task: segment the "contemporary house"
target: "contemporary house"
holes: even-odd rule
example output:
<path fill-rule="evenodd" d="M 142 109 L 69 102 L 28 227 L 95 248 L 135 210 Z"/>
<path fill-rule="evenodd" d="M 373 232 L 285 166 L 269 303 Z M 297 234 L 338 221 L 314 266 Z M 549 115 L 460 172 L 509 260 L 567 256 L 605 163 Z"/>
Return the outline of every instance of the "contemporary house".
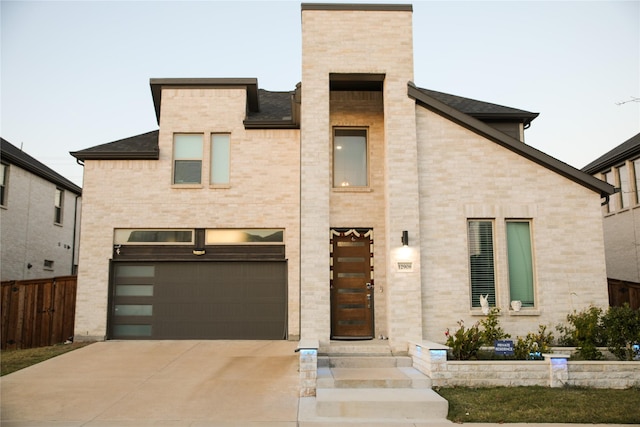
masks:
<path fill-rule="evenodd" d="M 77 266 L 82 189 L 70 181 L 4 139 L 0 137 L 0 168 L 1 276 L 1 281 L 36 279 L 76 274 Z"/>
<path fill-rule="evenodd" d="M 635 302 L 631 304 L 637 309 L 640 299 L 640 134 L 637 134 L 584 167 L 582 171 L 601 179 L 616 187 L 617 192 L 609 197 L 603 205 L 602 210 L 604 225 L 604 234 L 607 274 L 610 284 L 610 297 L 611 303 L 616 305 L 620 302 Z"/>
<path fill-rule="evenodd" d="M 572 309 L 608 303 L 600 200 L 613 193 L 613 186 L 524 144 L 524 133 L 538 114 L 421 88 L 414 81 L 411 5 L 302 4 L 302 81 L 289 92 L 267 92 L 252 78 L 155 78 L 149 81 L 159 129 L 72 153 L 84 166 L 84 193 L 76 331 L 77 339 L 318 339 L 322 347 L 332 340 L 364 340 L 388 337 L 391 348 L 406 350 L 408 340 L 423 339 L 444 342 L 444 331 L 461 319 L 472 321 L 482 319 L 481 295 L 502 312 L 502 324 L 513 333 L 527 333 L 541 324 L 559 324 Z"/>

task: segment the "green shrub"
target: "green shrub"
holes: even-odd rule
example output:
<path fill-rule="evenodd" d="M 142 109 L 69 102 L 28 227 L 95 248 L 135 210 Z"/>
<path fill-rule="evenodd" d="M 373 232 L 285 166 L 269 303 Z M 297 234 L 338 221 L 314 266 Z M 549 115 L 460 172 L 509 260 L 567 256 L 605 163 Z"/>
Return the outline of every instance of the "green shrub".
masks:
<path fill-rule="evenodd" d="M 480 321 L 482 339 L 484 345 L 492 345 L 495 341 L 509 338 L 512 336 L 506 333 L 499 324 L 498 316 L 500 312 L 500 308 L 492 307 L 487 317 L 487 318 Z"/>
<path fill-rule="evenodd" d="M 547 331 L 547 326 L 543 325 L 539 325 L 538 333 L 528 333 L 525 338 L 519 337 L 514 345 L 514 355 L 516 359 L 523 360 L 544 360 L 542 353 L 548 353 L 554 338 L 552 333 Z"/>
<path fill-rule="evenodd" d="M 560 343 L 577 347 L 576 354 L 577 358 L 585 360 L 600 360 L 604 358 L 603 354 L 599 351 L 597 347 L 605 345 L 605 331 L 601 321 L 602 313 L 602 309 L 598 307 L 592 306 L 580 312 L 575 311 L 571 314 L 567 315 L 567 320 L 571 326 L 566 326 L 560 325 L 555 328 L 563 334 L 560 339 Z"/>
<path fill-rule="evenodd" d="M 482 335 L 479 329 L 478 323 L 465 330 L 464 322 L 461 320 L 457 322 L 459 326 L 458 330 L 452 334 L 450 332 L 448 328 L 444 334 L 447 338 L 446 345 L 450 347 L 450 352 L 453 358 L 457 360 L 465 360 L 476 359 L 478 351 L 483 344 Z"/>
<path fill-rule="evenodd" d="M 640 357 L 640 351 L 637 346 L 640 342 L 640 309 L 633 310 L 627 303 L 622 307 L 610 307 L 603 317 L 602 322 L 607 346 L 610 352 L 616 356 L 619 360 L 632 360 L 636 357 Z"/>

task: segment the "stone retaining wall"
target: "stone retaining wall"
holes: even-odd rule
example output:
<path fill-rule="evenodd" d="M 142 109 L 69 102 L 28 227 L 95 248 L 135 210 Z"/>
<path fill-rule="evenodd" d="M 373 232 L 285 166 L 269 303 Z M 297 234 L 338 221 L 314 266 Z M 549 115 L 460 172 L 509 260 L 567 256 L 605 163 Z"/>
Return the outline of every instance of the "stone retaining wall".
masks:
<path fill-rule="evenodd" d="M 443 386 L 447 387 L 460 386 L 475 387 L 498 386 L 531 386 L 535 385 L 553 387 L 571 386 L 621 389 L 640 386 L 640 362 L 604 361 L 568 361 L 569 355 L 555 354 L 545 354 L 545 361 L 448 361 L 446 356 L 448 347 L 440 344 L 425 341 L 418 343 L 413 342 L 409 344 L 409 354 L 413 360 L 413 366 L 431 378 L 433 387 Z"/>

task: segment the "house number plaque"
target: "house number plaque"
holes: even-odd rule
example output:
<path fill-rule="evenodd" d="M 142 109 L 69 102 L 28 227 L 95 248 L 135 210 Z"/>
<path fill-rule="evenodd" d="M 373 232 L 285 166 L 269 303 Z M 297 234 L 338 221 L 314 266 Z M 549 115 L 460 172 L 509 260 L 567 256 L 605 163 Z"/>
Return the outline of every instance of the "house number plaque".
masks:
<path fill-rule="evenodd" d="M 400 272 L 413 272 L 413 263 L 411 262 L 406 262 L 402 261 L 404 262 L 397 262 L 397 271 Z"/>

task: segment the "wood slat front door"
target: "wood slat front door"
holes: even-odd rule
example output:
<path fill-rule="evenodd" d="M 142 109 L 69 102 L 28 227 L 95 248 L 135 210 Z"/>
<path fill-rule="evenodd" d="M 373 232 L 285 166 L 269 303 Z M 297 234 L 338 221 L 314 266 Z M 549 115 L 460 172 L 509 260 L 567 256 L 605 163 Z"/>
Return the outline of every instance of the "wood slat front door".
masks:
<path fill-rule="evenodd" d="M 331 323 L 332 327 L 331 338 L 336 339 L 368 339 L 373 338 L 374 334 L 373 316 L 374 312 L 374 299 L 373 282 L 371 276 L 371 244 L 370 233 L 364 233 L 353 230 L 332 234 L 332 267 L 331 294 Z"/>

